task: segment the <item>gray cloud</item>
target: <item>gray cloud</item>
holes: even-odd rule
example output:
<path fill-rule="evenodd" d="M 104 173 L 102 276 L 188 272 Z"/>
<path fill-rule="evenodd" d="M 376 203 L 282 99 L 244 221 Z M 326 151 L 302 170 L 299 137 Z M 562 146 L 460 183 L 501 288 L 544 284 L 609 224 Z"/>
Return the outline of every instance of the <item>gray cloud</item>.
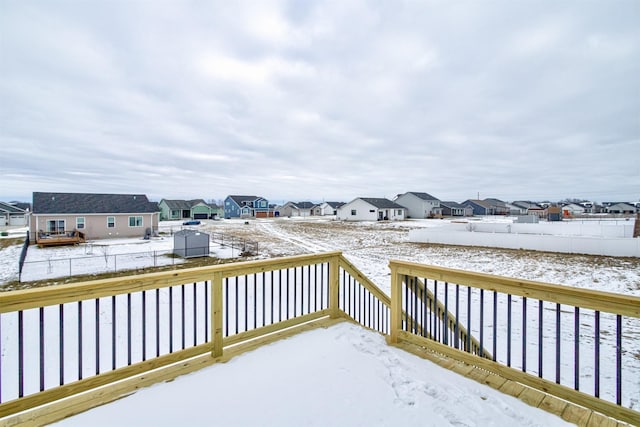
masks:
<path fill-rule="evenodd" d="M 605 3 L 533 1 L 455 2 L 282 1 L 256 2 L 149 2 L 3 1 L 0 16 L 0 115 L 1 197 L 28 199 L 32 191 L 143 192 L 155 198 L 222 198 L 231 193 L 259 194 L 274 200 L 330 199 L 349 200 L 358 196 L 391 196 L 407 191 L 426 191 L 442 199 L 463 200 L 477 195 L 510 199 L 552 199 L 579 197 L 603 201 L 640 199 L 640 12 L 636 2 L 623 0 Z"/>

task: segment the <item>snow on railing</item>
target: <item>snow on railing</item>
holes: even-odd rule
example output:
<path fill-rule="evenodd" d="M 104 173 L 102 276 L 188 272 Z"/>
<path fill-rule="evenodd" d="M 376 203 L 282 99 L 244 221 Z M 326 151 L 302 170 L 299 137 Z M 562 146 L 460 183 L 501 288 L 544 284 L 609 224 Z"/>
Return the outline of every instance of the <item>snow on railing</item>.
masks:
<path fill-rule="evenodd" d="M 392 281 L 391 298 L 391 342 L 406 340 L 438 351 L 458 359 L 621 420 L 632 422 L 640 421 L 640 338 L 640 298 L 636 297 L 489 275 L 391 260 Z M 464 340 L 459 333 L 464 329 L 472 332 Z"/>
<path fill-rule="evenodd" d="M 227 347 L 324 317 L 343 317 L 342 308 L 363 325 L 382 332 L 388 330 L 388 297 L 337 252 L 323 253 L 154 273 L 33 289 L 0 293 L 0 419 L 62 398 L 208 353 L 219 358 Z M 361 282 L 368 289 L 367 305 L 356 303 L 348 291 Z M 378 315 L 373 317 L 373 304 Z"/>

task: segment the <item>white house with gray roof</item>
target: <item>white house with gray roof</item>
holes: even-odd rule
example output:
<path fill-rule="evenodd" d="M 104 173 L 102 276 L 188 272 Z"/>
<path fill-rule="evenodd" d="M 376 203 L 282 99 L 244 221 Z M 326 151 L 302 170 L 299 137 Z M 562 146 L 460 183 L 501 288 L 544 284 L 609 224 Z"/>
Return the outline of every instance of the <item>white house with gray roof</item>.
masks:
<path fill-rule="evenodd" d="M 385 198 L 357 198 L 337 209 L 337 220 L 356 221 L 404 220 L 406 216 L 406 208 L 392 201 Z"/>
<path fill-rule="evenodd" d="M 440 205 L 440 200 L 427 193 L 421 192 L 407 192 L 396 197 L 394 201 L 407 209 L 407 218 L 430 218 L 442 216 L 442 209 Z"/>
<path fill-rule="evenodd" d="M 320 216 L 336 216 L 339 208 L 345 204 L 344 202 L 335 202 L 327 201 L 315 206 L 313 210 L 315 215 Z"/>
<path fill-rule="evenodd" d="M 307 217 L 313 215 L 313 209 L 316 205 L 313 203 L 308 201 L 298 202 L 293 202 L 289 201 L 282 206 L 277 208 L 280 216 L 293 217 L 291 216 L 300 217 Z"/>
<path fill-rule="evenodd" d="M 76 231 L 83 233 L 87 239 L 115 238 L 126 237 L 144 237 L 149 231 L 153 232 L 157 231 L 160 211 L 157 203 L 149 201 L 146 195 L 140 194 L 111 194 L 34 192 L 30 226 L 31 236 L 35 237 L 41 233 L 55 235 Z"/>

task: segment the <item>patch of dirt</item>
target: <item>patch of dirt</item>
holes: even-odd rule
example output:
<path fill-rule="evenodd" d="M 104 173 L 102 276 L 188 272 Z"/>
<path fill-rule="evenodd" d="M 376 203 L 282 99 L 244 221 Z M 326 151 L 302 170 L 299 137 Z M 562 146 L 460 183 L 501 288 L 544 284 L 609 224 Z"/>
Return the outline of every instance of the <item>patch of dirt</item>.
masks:
<path fill-rule="evenodd" d="M 0 239 L 0 249 L 3 249 L 11 246 L 18 245 L 22 245 L 26 239 L 23 237 L 20 238 L 4 238 Z"/>

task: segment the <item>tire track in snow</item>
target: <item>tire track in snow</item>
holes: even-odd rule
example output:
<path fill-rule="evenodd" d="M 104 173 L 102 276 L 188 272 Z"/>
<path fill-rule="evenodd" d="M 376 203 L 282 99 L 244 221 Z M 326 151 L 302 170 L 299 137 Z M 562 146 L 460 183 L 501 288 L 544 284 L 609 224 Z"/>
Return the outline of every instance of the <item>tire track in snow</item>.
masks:
<path fill-rule="evenodd" d="M 325 252 L 333 250 L 329 246 L 323 245 L 309 239 L 302 238 L 298 235 L 293 234 L 284 230 L 280 227 L 276 227 L 277 223 L 275 222 L 259 222 L 257 225 L 262 231 L 307 251 L 313 253 Z"/>

